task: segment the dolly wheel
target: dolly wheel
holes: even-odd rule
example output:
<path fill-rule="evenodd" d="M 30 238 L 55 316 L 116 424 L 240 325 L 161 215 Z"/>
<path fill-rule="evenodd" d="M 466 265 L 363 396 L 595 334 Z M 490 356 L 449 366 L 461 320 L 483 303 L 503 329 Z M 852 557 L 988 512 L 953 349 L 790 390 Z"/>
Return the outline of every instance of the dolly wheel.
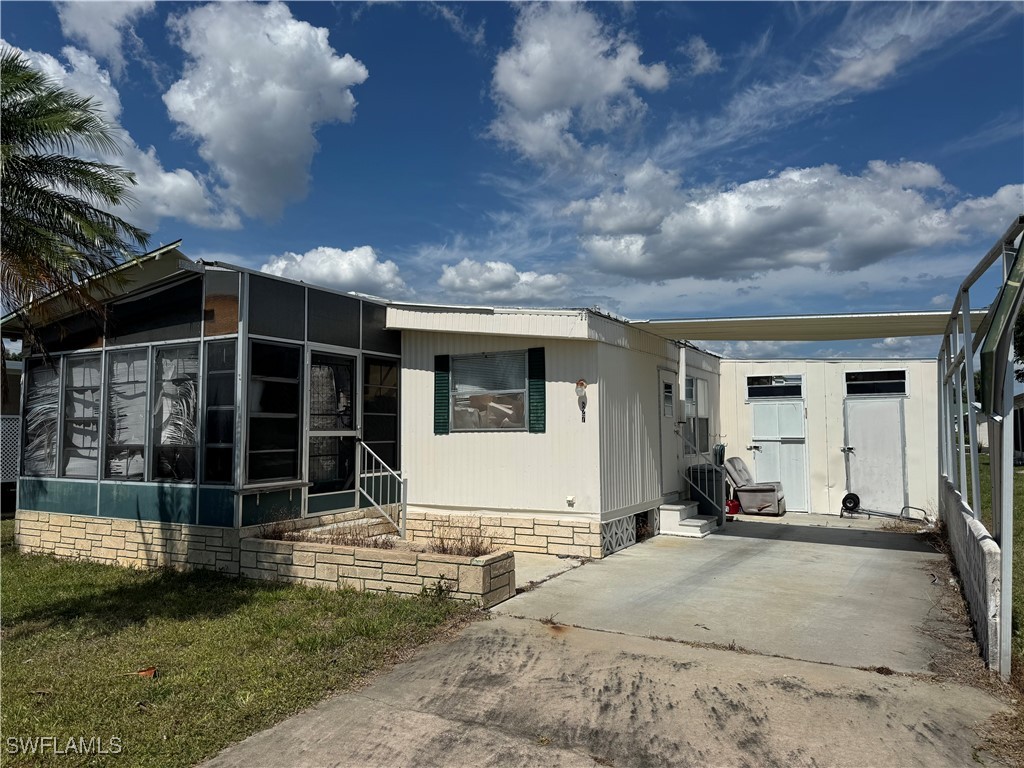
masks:
<path fill-rule="evenodd" d="M 840 516 L 843 517 L 843 512 L 849 512 L 851 515 L 859 510 L 860 506 L 860 499 L 858 495 L 852 492 L 846 494 L 843 498 L 841 504 L 841 511 Z"/>

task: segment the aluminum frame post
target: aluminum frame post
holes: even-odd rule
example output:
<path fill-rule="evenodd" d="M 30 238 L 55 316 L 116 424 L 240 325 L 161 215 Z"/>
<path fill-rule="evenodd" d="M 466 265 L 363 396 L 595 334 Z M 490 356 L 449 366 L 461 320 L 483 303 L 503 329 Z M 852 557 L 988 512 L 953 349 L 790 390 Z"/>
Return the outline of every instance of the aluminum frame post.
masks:
<path fill-rule="evenodd" d="M 981 513 L 980 502 L 980 487 L 977 419 L 974 404 L 974 382 L 973 343 L 970 310 L 969 289 L 964 289 L 961 294 L 961 304 L 963 313 L 966 385 L 968 389 L 967 408 L 969 437 L 970 465 L 971 472 L 970 476 L 971 506 L 975 519 L 979 519 Z"/>

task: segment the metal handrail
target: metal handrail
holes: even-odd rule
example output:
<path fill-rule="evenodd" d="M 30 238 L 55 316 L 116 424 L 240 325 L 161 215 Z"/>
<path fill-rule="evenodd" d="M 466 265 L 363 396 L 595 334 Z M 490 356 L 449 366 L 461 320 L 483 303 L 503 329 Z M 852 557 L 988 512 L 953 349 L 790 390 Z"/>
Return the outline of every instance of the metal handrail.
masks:
<path fill-rule="evenodd" d="M 693 454 L 697 455 L 699 458 L 706 459 L 706 464 L 712 467 L 715 472 L 720 476 L 724 471 L 723 467 L 716 465 L 713 460 L 710 454 L 706 454 L 699 449 L 696 444 L 687 439 L 686 434 L 680 434 L 685 448 L 688 447 L 693 449 Z M 698 492 L 702 496 L 718 511 L 720 521 L 723 509 L 721 505 L 714 499 L 709 496 L 687 476 L 684 470 L 683 478 L 690 488 Z"/>
<path fill-rule="evenodd" d="M 393 524 L 401 536 L 405 535 L 407 504 L 407 481 L 400 472 L 391 468 L 372 450 L 361 440 L 357 440 L 359 491 L 379 513 Z M 383 506 L 398 507 L 398 521 L 385 510 Z M 395 491 L 397 486 L 397 499 Z"/>

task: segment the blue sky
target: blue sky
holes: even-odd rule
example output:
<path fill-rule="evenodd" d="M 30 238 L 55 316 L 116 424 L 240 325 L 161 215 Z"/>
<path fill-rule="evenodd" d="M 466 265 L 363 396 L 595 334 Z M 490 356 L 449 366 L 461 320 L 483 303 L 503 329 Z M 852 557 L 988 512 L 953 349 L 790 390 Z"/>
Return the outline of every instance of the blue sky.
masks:
<path fill-rule="evenodd" d="M 183 251 L 195 258 L 215 258 L 340 288 L 417 301 L 553 306 L 599 306 L 631 318 L 946 309 L 962 278 L 1024 206 L 1024 72 L 1020 59 L 1024 19 L 1021 4 L 653 3 L 575 5 L 383 3 L 3 3 L 2 38 L 63 84 L 96 97 L 123 132 L 125 151 L 118 162 L 136 172 L 138 204 L 124 215 L 152 231 L 154 244 L 183 238 Z M 846 345 L 736 344 L 717 347 L 735 355 L 849 354 L 935 354 L 935 341 L 892 339 Z"/>

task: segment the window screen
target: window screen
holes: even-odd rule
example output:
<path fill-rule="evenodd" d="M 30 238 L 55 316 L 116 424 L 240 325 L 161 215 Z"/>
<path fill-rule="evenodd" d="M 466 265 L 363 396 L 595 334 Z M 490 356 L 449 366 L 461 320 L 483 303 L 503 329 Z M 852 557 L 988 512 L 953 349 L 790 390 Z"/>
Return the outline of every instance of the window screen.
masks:
<path fill-rule="evenodd" d="M 143 480 L 145 475 L 145 455 L 147 411 L 148 353 L 146 349 L 134 349 L 108 354 L 108 376 L 106 462 L 105 476 L 114 479 Z"/>
<path fill-rule="evenodd" d="M 24 450 L 23 471 L 25 475 L 40 476 L 51 476 L 55 474 L 56 462 L 60 377 L 58 369 L 41 360 L 29 360 L 26 364 L 26 395 L 24 417 Z"/>
<path fill-rule="evenodd" d="M 128 300 L 113 303 L 109 309 L 107 331 L 110 344 L 128 344 L 196 338 L 200 337 L 203 300 L 203 278 L 197 275 L 168 286 L 157 288 L 135 296 Z"/>
<path fill-rule="evenodd" d="M 98 474 L 100 445 L 99 422 L 101 403 L 102 372 L 100 355 L 84 357 L 69 357 L 65 359 L 65 377 L 62 475 L 68 477 L 97 478 Z"/>
<path fill-rule="evenodd" d="M 297 479 L 299 475 L 300 416 L 301 398 L 300 384 L 301 348 L 262 342 L 252 341 L 250 356 L 248 462 L 248 482 L 258 482 Z"/>
<path fill-rule="evenodd" d="M 153 439 L 154 443 L 153 478 L 161 480 L 193 481 L 195 477 L 196 427 L 199 366 L 198 344 L 184 346 L 156 348 L 155 356 L 155 390 Z"/>
<path fill-rule="evenodd" d="M 845 373 L 846 387 L 846 394 L 851 395 L 877 395 L 892 394 L 905 395 L 907 391 L 905 370 L 890 370 L 886 371 L 872 371 L 850 372 Z"/>
<path fill-rule="evenodd" d="M 207 483 L 233 483 L 235 419 L 235 381 L 236 341 L 207 342 L 207 360 L 205 400 L 205 449 L 203 469 L 203 480 Z"/>
<path fill-rule="evenodd" d="M 747 376 L 747 393 L 748 399 L 768 398 L 802 398 L 802 375 L 770 375 L 768 376 Z"/>
<path fill-rule="evenodd" d="M 400 470 L 400 458 L 398 454 L 399 371 L 399 362 L 395 360 L 364 358 L 363 429 L 363 437 L 365 444 L 391 468 Z"/>
<path fill-rule="evenodd" d="M 249 287 L 249 305 L 248 309 L 249 329 L 250 334 L 299 340 L 305 339 L 305 287 L 278 280 L 250 275 L 248 279 Z"/>
<path fill-rule="evenodd" d="M 475 355 L 452 358 L 452 430 L 526 429 L 526 351 L 516 351 Z"/>
<path fill-rule="evenodd" d="M 309 341 L 356 349 L 360 347 L 360 301 L 354 298 L 311 289 L 308 292 L 308 333 Z"/>

